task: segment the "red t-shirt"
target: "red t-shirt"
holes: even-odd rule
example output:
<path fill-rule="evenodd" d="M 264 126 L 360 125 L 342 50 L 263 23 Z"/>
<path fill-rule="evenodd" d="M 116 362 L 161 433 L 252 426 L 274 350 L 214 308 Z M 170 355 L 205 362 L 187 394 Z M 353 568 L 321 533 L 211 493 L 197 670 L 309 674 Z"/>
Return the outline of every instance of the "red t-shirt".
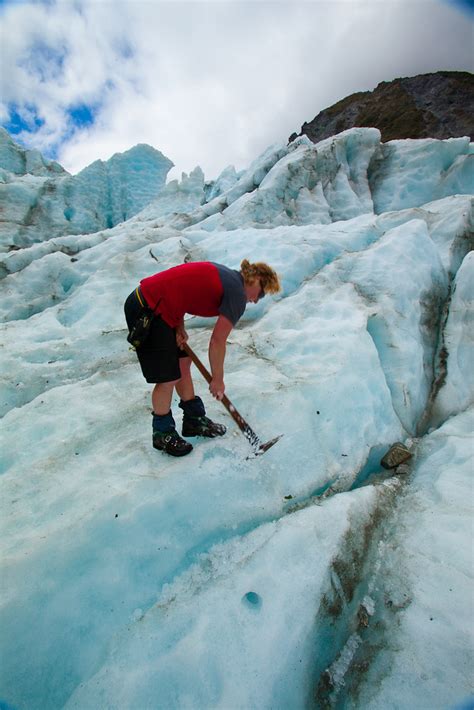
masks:
<path fill-rule="evenodd" d="M 186 313 L 199 316 L 209 317 L 219 315 L 224 293 L 224 289 L 217 266 L 210 262 L 192 262 L 177 266 L 143 279 L 140 284 L 143 295 L 148 305 L 155 313 L 159 314 L 168 325 L 175 327 L 179 324 Z M 243 307 L 245 309 L 245 294 L 242 287 Z"/>

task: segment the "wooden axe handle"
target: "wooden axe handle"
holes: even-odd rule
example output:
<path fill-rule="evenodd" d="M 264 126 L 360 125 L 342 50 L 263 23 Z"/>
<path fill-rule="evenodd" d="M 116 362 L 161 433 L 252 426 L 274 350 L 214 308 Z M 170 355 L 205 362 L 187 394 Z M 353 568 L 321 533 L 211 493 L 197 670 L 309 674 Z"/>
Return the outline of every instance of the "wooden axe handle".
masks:
<path fill-rule="evenodd" d="M 251 443 L 255 445 L 260 443 L 259 438 L 240 414 L 226 395 L 224 394 L 221 401 L 233 418 L 241 430 Z M 198 357 L 186 342 L 182 347 L 186 352 L 209 384 L 212 380 L 212 376 Z"/>

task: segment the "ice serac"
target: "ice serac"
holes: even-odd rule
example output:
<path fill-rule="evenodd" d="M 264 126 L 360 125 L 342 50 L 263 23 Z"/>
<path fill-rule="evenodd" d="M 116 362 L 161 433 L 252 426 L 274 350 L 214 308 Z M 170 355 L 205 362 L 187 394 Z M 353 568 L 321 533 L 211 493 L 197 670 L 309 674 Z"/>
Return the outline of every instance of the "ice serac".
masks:
<path fill-rule="evenodd" d="M 167 175 L 173 163 L 152 147 L 140 144 L 122 154 L 116 154 L 107 161 L 98 160 L 75 176 L 68 175 L 58 164 L 45 161 L 37 151 L 25 151 L 15 144 L 6 132 L 0 133 L 0 204 L 3 219 L 0 223 L 0 247 L 2 251 L 26 247 L 34 243 L 69 234 L 92 233 L 105 228 L 109 228 L 132 217 L 157 196 L 165 184 Z"/>
<path fill-rule="evenodd" d="M 216 180 L 206 183 L 205 187 L 206 201 L 208 202 L 219 196 L 221 194 L 230 190 L 244 173 L 245 171 L 238 173 L 233 165 L 230 165 L 223 170 Z"/>
<path fill-rule="evenodd" d="M 5 591 L 0 604 L 0 703 L 19 708 L 211 708 L 355 708 L 426 707 L 444 710 L 470 695 L 468 668 L 472 643 L 465 619 L 473 618 L 468 593 L 472 578 L 467 546 L 472 455 L 469 433 L 472 428 L 472 195 L 465 141 L 408 141 L 382 147 L 376 130 L 356 129 L 314 145 L 304 137 L 287 146 L 272 146 L 240 175 L 229 169 L 210 190 L 200 169 L 170 183 L 131 220 L 88 234 L 68 234 L 43 240 L 43 216 L 31 211 L 32 245 L 3 254 L 0 308 L 2 335 L 0 477 L 2 581 Z M 283 292 L 250 305 L 229 338 L 226 357 L 226 391 L 263 441 L 284 433 L 278 444 L 258 459 L 248 459 L 248 444 L 198 377 L 195 384 L 211 418 L 228 424 L 227 437 L 197 442 L 191 455 L 178 461 L 152 450 L 149 392 L 127 343 L 122 303 L 142 277 L 186 261 L 211 260 L 237 268 L 243 258 L 268 261 L 281 276 Z M 204 360 L 209 343 L 210 321 L 191 316 L 186 322 L 193 348 Z M 381 456 L 398 440 L 412 452 L 411 464 L 389 473 L 380 467 Z M 83 184 L 95 184 L 103 215 L 117 203 L 100 191 L 105 167 L 96 163 Z M 48 177 L 7 174 L 34 203 L 36 186 Z M 124 166 L 115 165 L 117 186 Z"/>
<path fill-rule="evenodd" d="M 459 413 L 474 405 L 474 370 L 473 366 L 474 352 L 474 252 L 470 251 L 466 256 L 456 275 L 453 286 L 447 321 L 444 329 L 440 355 L 442 368 L 440 375 L 439 389 L 434 404 L 431 424 L 437 426 L 451 416 Z"/>
<path fill-rule="evenodd" d="M 368 181 L 367 172 L 370 161 L 380 142 L 380 133 L 375 129 L 355 129 L 315 145 L 306 138 L 300 138 L 289 145 L 287 152 L 268 172 L 258 185 L 258 189 L 244 194 L 235 199 L 232 190 L 228 193 L 228 208 L 220 215 L 203 222 L 202 226 L 207 229 L 233 229 L 244 226 L 264 227 L 269 226 L 318 223 L 323 224 L 354 217 L 361 214 L 374 211 Z"/>
<path fill-rule="evenodd" d="M 378 213 L 420 206 L 425 203 L 440 199 L 449 195 L 462 194 L 474 194 L 474 154 L 471 150 L 470 138 L 466 137 L 449 139 L 441 141 L 432 139 L 393 141 L 381 145 L 370 169 L 370 181 L 374 202 L 374 211 Z"/>
<path fill-rule="evenodd" d="M 83 198 L 84 206 L 88 198 L 90 205 L 89 210 L 103 211 L 106 224 L 101 226 L 111 227 L 135 215 L 157 196 L 165 184 L 167 174 L 174 164 L 157 150 L 146 144 L 140 144 L 125 152 L 116 154 L 107 161 L 96 161 L 75 176 L 77 181 L 76 190 Z"/>
<path fill-rule="evenodd" d="M 0 127 L 0 167 L 2 176 L 4 171 L 20 176 L 27 174 L 55 177 L 68 174 L 56 161 L 50 161 L 45 159 L 38 150 L 32 149 L 24 149 L 15 142 L 4 128 Z"/>
<path fill-rule="evenodd" d="M 199 222 L 205 229 L 210 230 L 216 229 L 222 224 L 221 213 L 240 198 L 245 202 L 249 197 L 262 182 L 267 174 L 288 152 L 288 148 L 283 145 L 275 144 L 268 148 L 250 164 L 249 168 L 239 173 L 237 181 L 231 181 L 230 186 L 225 190 L 225 182 L 219 177 L 217 183 L 218 194 L 211 199 L 199 210 L 191 214 L 188 223 L 178 223 L 182 228 Z"/>
<path fill-rule="evenodd" d="M 428 139 L 397 141 L 381 144 L 379 131 L 374 128 L 355 128 L 314 144 L 305 136 L 295 139 L 259 181 L 255 180 L 252 189 L 243 189 L 250 180 L 242 176 L 234 187 L 222 193 L 209 204 L 199 216 L 200 226 L 208 231 L 229 230 L 245 227 L 267 228 L 283 225 L 327 224 L 337 221 L 347 220 L 362 214 L 381 213 L 419 207 L 428 202 L 457 194 L 472 194 L 474 190 L 474 158 L 468 138 L 450 139 L 444 141 Z M 210 213 L 210 205 L 219 206 Z"/>
<path fill-rule="evenodd" d="M 187 215 L 197 209 L 206 201 L 205 192 L 204 174 L 201 168 L 198 166 L 188 175 L 182 172 L 181 181 L 175 180 L 171 181 L 163 188 L 158 196 L 148 204 L 138 217 L 140 221 L 147 221 L 150 219 L 163 221 L 167 217 L 171 217 L 181 215 Z"/>
<path fill-rule="evenodd" d="M 425 222 L 421 220 L 408 220 L 405 224 L 387 231 L 377 243 L 356 256 L 344 256 L 334 266 L 342 281 L 352 283 L 364 300 L 368 307 L 367 329 L 375 344 L 391 395 L 393 406 L 406 432 L 415 436 L 418 423 L 427 405 L 434 375 L 433 364 L 438 337 L 437 324 L 448 293 L 448 278 Z"/>

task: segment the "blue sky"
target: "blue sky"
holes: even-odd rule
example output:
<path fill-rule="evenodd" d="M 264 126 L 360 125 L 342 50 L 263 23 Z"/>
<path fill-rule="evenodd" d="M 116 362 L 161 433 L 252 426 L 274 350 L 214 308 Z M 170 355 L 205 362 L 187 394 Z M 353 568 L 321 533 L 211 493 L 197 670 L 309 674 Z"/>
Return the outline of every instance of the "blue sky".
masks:
<path fill-rule="evenodd" d="M 373 89 L 380 81 L 443 69 L 473 71 L 472 36 L 474 15 L 469 0 L 323 0 L 283 2 L 215 0 L 211 2 L 142 0 L 52 0 L 46 1 L 0 0 L 2 59 L 0 121 L 22 144 L 39 149 L 74 173 L 97 158 L 107 158 L 138 143 L 150 143 L 176 163 L 175 173 L 188 172 L 199 164 L 210 179 L 231 163 L 242 169 L 271 143 L 281 142 L 317 113 L 352 92 Z"/>

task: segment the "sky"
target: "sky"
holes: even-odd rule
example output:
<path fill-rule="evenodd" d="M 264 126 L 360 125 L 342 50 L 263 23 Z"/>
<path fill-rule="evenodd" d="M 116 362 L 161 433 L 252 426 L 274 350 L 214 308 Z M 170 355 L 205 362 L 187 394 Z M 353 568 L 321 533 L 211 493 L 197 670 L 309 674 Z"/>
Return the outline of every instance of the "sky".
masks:
<path fill-rule="evenodd" d="M 104 160 L 139 143 L 148 143 L 166 155 L 175 165 L 169 177 L 177 177 L 200 164 L 207 179 L 214 179 L 229 163 L 242 170 L 271 144 L 283 142 L 324 109 L 355 91 L 373 90 L 380 81 L 445 69 L 474 71 L 473 38 L 474 14 L 471 0 L 324 0 L 269 2 L 262 0 L 235 1 L 85 0 L 0 0 L 0 122 L 20 144 L 40 150 L 46 157 L 56 159 L 73 175 L 98 158 Z"/>

